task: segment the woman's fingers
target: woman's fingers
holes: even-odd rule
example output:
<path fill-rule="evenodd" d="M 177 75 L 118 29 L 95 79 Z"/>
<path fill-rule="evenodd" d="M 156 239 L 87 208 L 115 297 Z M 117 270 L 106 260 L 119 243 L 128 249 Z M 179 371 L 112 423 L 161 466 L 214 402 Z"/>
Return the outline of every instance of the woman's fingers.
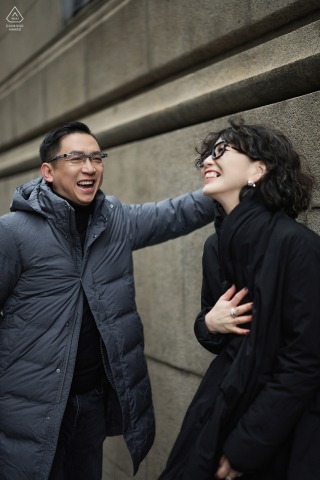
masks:
<path fill-rule="evenodd" d="M 237 317 L 233 323 L 234 326 L 240 325 L 251 322 L 252 320 L 252 315 L 244 315 L 240 317 Z"/>
<path fill-rule="evenodd" d="M 230 334 L 231 333 L 233 333 L 241 335 L 245 335 L 249 333 L 250 331 L 249 329 L 241 327 L 242 324 L 244 324 L 248 323 L 252 321 L 252 316 L 245 316 L 238 320 L 237 324 L 234 325 L 229 327 Z"/>
<path fill-rule="evenodd" d="M 232 303 L 236 306 L 248 295 L 248 289 L 245 287 L 234 294 L 232 299 Z"/>
<path fill-rule="evenodd" d="M 242 335 L 242 336 L 246 335 L 250 333 L 250 330 L 237 327 L 234 329 L 235 330 L 229 333 L 233 333 L 238 335 Z"/>
<path fill-rule="evenodd" d="M 219 300 L 226 300 L 228 301 L 232 299 L 235 295 L 236 291 L 236 286 L 234 285 L 232 285 L 220 298 Z"/>
<path fill-rule="evenodd" d="M 235 307 L 234 306 L 231 310 L 230 308 L 230 315 L 236 318 L 252 310 L 253 303 L 251 302 L 249 303 Z M 232 309 L 232 313 L 231 311 Z M 232 314 L 233 312 L 233 316 Z"/>
<path fill-rule="evenodd" d="M 243 335 L 250 331 L 247 329 L 241 328 L 241 325 L 252 321 L 252 317 L 251 313 L 252 307 L 252 302 L 242 305 L 238 305 L 248 293 L 248 289 L 244 288 L 237 292 L 235 285 L 232 285 L 219 299 L 212 309 L 205 315 L 205 323 L 209 331 L 214 334 L 219 333 L 234 333 Z"/>
<path fill-rule="evenodd" d="M 235 306 L 239 305 L 239 304 L 248 294 L 248 289 L 245 287 L 237 292 L 236 291 L 236 287 L 237 286 L 233 285 L 218 299 L 220 300 L 231 301 L 232 305 Z"/>
<path fill-rule="evenodd" d="M 243 316 L 235 318 L 232 323 L 230 323 L 225 327 L 228 329 L 228 333 L 235 333 L 240 335 L 244 335 L 250 332 L 250 330 L 245 328 L 241 327 L 242 324 L 244 324 L 248 323 L 252 321 L 252 315 L 243 315 Z"/>
<path fill-rule="evenodd" d="M 236 479 L 237 477 L 242 476 L 242 474 L 232 468 L 226 456 L 227 455 L 222 455 L 221 460 L 220 458 L 219 466 L 215 475 L 216 480 L 217 479 L 223 479 L 232 478 Z"/>

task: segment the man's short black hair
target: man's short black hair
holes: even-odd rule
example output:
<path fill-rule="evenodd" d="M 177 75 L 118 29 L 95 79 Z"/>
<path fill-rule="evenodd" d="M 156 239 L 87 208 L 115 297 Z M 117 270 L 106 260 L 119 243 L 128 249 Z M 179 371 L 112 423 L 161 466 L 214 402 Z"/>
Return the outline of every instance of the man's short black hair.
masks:
<path fill-rule="evenodd" d="M 67 135 L 75 133 L 84 133 L 90 135 L 97 140 L 90 130 L 88 126 L 81 122 L 77 121 L 72 121 L 74 122 L 69 122 L 58 128 L 49 132 L 45 137 L 43 141 L 40 146 L 39 150 L 40 154 L 41 163 L 43 163 L 50 160 L 50 158 L 54 157 L 60 148 L 60 142 L 61 138 Z"/>

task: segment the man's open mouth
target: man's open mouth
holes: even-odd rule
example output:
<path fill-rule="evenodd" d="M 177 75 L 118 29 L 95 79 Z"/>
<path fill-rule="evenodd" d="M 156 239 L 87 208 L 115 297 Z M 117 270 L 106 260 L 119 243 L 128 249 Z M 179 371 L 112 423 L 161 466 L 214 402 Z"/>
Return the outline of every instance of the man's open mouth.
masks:
<path fill-rule="evenodd" d="M 93 180 L 85 180 L 77 182 L 77 184 L 80 188 L 85 189 L 92 189 L 95 183 L 95 181 Z"/>

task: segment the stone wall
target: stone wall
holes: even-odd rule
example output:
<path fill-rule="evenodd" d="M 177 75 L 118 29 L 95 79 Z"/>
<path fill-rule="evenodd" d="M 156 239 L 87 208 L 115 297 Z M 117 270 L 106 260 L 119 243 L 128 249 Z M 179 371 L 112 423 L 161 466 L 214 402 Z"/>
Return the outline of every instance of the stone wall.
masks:
<path fill-rule="evenodd" d="M 200 177 L 193 167 L 194 148 L 208 131 L 226 126 L 229 115 L 242 115 L 246 121 L 263 123 L 283 129 L 309 163 L 319 183 L 320 177 L 319 159 L 320 9 L 318 0 L 197 0 L 93 0 L 70 21 L 63 23 L 60 3 L 47 0 L 17 0 L 15 4 L 24 18 L 22 32 L 8 32 L 5 19 L 12 7 L 11 1 L 5 0 L 1 4 L 0 72 L 0 213 L 7 213 L 14 187 L 39 175 L 38 147 L 45 133 L 66 120 L 78 119 L 88 123 L 110 155 L 106 164 L 103 190 L 127 202 L 139 202 L 156 200 L 201 187 Z M 188 404 L 211 358 L 197 343 L 193 335 L 193 320 L 199 309 L 202 247 L 213 226 L 209 226 L 188 236 L 135 253 L 137 303 L 144 323 L 148 363 L 152 382 L 157 424 L 157 436 L 154 446 L 135 478 L 139 480 L 155 480 L 163 467 Z M 133 477 L 130 460 L 122 439 L 108 439 L 105 444 L 105 479 L 126 480 Z M 320 234 L 320 191 L 318 186 L 314 193 L 313 209 L 300 219 Z"/>

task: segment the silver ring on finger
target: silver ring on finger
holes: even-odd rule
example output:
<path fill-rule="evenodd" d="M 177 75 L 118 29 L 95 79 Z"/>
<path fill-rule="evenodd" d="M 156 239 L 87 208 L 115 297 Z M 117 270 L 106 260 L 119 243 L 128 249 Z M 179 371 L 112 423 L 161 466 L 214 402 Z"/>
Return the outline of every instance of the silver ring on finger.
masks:
<path fill-rule="evenodd" d="M 237 316 L 237 309 L 238 308 L 234 307 L 232 309 L 231 307 L 230 314 L 230 315 L 232 318 L 236 318 Z"/>

